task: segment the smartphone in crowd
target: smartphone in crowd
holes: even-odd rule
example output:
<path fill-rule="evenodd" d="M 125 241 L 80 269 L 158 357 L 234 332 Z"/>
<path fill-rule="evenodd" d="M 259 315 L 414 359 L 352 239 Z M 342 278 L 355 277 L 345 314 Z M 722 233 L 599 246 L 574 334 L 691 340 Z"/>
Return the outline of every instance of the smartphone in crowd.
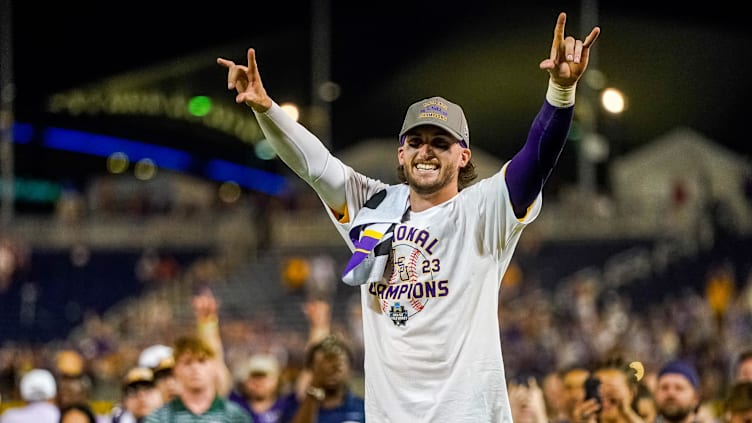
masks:
<path fill-rule="evenodd" d="M 599 395 L 600 380 L 596 377 L 591 375 L 586 379 L 584 383 L 585 391 L 585 399 L 587 400 L 592 398 L 596 399 L 599 404 L 600 402 L 600 393 Z"/>

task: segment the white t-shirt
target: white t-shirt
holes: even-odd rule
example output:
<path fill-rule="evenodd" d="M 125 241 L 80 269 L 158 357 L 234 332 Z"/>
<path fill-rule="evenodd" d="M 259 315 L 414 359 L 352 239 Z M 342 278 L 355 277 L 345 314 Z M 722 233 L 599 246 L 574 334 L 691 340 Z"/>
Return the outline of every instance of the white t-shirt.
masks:
<path fill-rule="evenodd" d="M 466 188 L 450 200 L 421 212 L 409 212 L 407 220 L 395 228 L 393 243 L 393 269 L 387 282 L 361 285 L 365 351 L 365 389 L 366 412 L 369 422 L 512 422 L 500 343 L 498 304 L 500 284 L 523 228 L 538 216 L 542 200 L 540 194 L 525 219 L 517 220 L 512 210 L 502 170 L 495 175 Z M 359 174 L 345 166 L 348 211 L 354 216 L 371 195 L 383 188 L 384 184 Z M 339 231 L 349 244 L 348 224 L 337 223 Z"/>
<path fill-rule="evenodd" d="M 26 423 L 30 422 L 39 423 L 58 423 L 60 416 L 60 411 L 56 405 L 47 401 L 32 402 L 27 405 L 15 408 L 10 408 L 0 415 L 0 423 Z"/>

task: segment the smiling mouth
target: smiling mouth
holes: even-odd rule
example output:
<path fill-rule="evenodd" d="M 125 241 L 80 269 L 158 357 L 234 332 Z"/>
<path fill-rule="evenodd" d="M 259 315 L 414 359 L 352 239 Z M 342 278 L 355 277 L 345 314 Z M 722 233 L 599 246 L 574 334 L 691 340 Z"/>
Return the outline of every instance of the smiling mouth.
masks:
<path fill-rule="evenodd" d="M 434 164 L 424 163 L 417 163 L 415 166 L 416 169 L 420 171 L 434 171 L 438 170 L 438 165 Z"/>

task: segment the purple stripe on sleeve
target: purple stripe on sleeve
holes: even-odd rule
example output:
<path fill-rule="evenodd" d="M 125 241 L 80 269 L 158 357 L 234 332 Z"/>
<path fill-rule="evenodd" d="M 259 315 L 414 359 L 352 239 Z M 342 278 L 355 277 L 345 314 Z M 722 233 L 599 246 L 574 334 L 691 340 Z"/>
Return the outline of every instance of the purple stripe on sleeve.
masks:
<path fill-rule="evenodd" d="M 526 142 L 519 152 L 513 157 L 506 170 L 506 181 L 512 205 L 517 217 L 522 217 L 542 189 L 557 162 L 565 144 L 574 113 L 574 106 L 563 108 L 556 108 L 545 101 L 530 128 Z"/>

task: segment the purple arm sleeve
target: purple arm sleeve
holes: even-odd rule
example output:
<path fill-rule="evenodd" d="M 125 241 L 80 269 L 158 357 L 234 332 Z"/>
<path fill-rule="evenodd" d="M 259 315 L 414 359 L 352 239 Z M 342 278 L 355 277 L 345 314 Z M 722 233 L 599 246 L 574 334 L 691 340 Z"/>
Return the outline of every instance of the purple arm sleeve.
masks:
<path fill-rule="evenodd" d="M 525 215 L 528 208 L 539 194 L 557 162 L 565 144 L 570 126 L 573 119 L 574 106 L 563 108 L 557 108 L 545 101 L 534 120 L 529 131 L 527 140 L 521 150 L 515 154 L 507 168 L 505 177 L 512 205 L 517 217 L 521 217 Z"/>

